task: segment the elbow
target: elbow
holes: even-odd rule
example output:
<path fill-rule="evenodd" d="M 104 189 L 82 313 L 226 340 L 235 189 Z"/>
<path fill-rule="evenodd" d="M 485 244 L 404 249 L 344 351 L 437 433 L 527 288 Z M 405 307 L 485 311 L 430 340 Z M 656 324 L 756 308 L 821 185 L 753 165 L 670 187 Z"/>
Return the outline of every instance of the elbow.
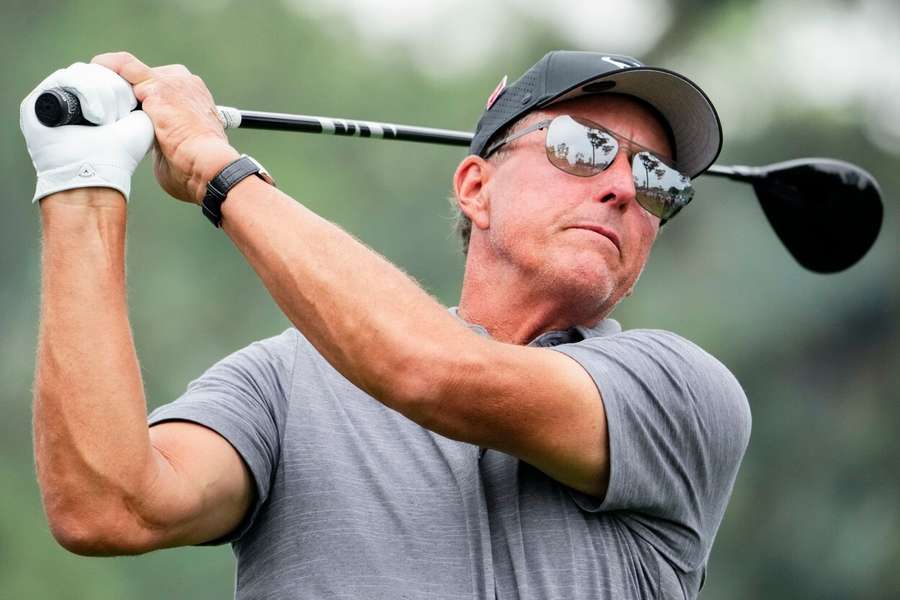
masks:
<path fill-rule="evenodd" d="M 107 556 L 115 553 L 108 551 L 106 542 L 96 529 L 88 523 L 72 518 L 53 517 L 47 516 L 51 534 L 58 544 L 70 552 L 82 556 Z"/>
<path fill-rule="evenodd" d="M 127 532 L 128 527 L 123 526 L 124 519 L 110 518 L 110 513 L 103 515 L 103 508 L 88 512 L 84 511 L 78 513 L 47 510 L 47 520 L 51 534 L 58 544 L 71 553 L 83 556 L 113 556 L 138 554 L 147 551 L 134 543 L 135 537 Z"/>

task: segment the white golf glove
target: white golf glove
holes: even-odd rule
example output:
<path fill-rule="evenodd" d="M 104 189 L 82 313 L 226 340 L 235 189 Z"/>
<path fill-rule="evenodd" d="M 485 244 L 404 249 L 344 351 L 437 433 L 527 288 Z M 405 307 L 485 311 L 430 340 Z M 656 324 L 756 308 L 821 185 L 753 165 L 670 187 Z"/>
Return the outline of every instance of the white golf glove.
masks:
<path fill-rule="evenodd" d="M 38 85 L 20 104 L 20 126 L 37 174 L 37 184 L 33 202 L 58 191 L 86 187 L 109 187 L 120 191 L 128 200 L 132 174 L 152 144 L 154 137 L 153 124 L 143 111 L 132 111 L 137 103 L 130 84 L 111 70 L 96 64 L 76 63 L 65 69 L 57 70 Z M 41 92 L 55 87 L 60 87 L 75 94 L 79 99 L 84 117 L 99 126 L 77 126 L 45 127 L 36 117 L 34 107 L 36 99 Z"/>

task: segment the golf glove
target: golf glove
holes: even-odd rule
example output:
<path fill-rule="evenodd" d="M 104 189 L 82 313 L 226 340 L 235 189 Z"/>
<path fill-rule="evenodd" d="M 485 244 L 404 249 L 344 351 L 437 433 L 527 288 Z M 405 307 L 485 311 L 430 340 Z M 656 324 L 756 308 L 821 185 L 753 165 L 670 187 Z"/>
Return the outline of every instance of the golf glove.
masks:
<path fill-rule="evenodd" d="M 149 117 L 142 111 L 133 111 L 137 104 L 131 85 L 112 70 L 95 64 L 76 63 L 67 68 L 57 70 L 38 85 L 20 104 L 20 126 L 37 175 L 37 182 L 33 203 L 52 193 L 83 187 L 107 187 L 119 190 L 128 200 L 132 173 L 149 149 L 154 139 L 154 129 Z M 44 126 L 36 117 L 34 107 L 37 97 L 44 91 L 56 87 L 60 87 L 75 94 L 79 99 L 84 117 L 98 126 L 68 125 L 54 128 Z"/>

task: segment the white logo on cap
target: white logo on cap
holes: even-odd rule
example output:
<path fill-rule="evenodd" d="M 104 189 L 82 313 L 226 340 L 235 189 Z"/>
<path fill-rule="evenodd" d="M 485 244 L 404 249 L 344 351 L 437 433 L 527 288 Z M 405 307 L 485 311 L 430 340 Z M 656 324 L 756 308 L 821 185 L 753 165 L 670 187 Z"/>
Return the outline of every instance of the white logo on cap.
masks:
<path fill-rule="evenodd" d="M 636 67 L 641 65 L 638 63 L 631 63 L 625 62 L 621 59 L 618 60 L 608 56 L 603 56 L 602 59 L 603 60 L 618 67 L 623 69 L 631 67 Z"/>

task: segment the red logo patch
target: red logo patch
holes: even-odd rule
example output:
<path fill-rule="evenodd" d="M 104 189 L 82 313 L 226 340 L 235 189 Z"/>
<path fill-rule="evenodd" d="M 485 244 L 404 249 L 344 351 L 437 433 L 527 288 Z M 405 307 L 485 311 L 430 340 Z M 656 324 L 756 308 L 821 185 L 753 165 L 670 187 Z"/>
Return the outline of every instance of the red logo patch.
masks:
<path fill-rule="evenodd" d="M 505 74 L 502 80 L 498 84 L 487 100 L 486 105 L 486 109 L 490 109 L 506 88 L 507 82 L 507 77 Z"/>

